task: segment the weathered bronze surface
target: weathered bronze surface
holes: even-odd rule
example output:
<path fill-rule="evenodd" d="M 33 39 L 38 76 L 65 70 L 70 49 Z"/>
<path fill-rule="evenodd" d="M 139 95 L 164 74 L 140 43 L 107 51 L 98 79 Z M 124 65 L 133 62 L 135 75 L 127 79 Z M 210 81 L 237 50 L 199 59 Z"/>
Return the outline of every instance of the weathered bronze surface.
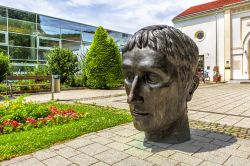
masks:
<path fill-rule="evenodd" d="M 132 115 L 135 128 L 145 132 L 146 140 L 153 141 L 171 143 L 180 143 L 190 139 L 190 133 L 187 112 L 187 102 L 191 100 L 193 94 L 199 84 L 199 79 L 194 75 L 198 59 L 198 49 L 194 41 L 180 31 L 172 27 L 164 25 L 154 25 L 143 28 L 135 33 L 127 42 L 123 49 L 123 59 L 122 64 L 125 77 L 125 87 L 128 98 L 127 102 L 129 103 L 131 115 Z"/>

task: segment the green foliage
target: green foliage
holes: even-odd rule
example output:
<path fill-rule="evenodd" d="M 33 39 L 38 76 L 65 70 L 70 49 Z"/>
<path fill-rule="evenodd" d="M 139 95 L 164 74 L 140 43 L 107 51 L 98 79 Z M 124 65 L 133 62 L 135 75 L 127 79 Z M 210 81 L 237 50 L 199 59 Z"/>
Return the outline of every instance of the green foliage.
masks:
<path fill-rule="evenodd" d="M 77 57 L 73 52 L 68 49 L 64 48 L 55 47 L 49 51 L 46 57 L 48 63 L 48 67 L 49 71 L 53 74 L 59 74 L 61 79 L 61 83 L 65 83 L 70 84 L 71 82 L 74 78 L 74 74 L 80 70 L 79 67 L 79 63 Z"/>
<path fill-rule="evenodd" d="M 9 71 L 10 68 L 9 63 L 8 57 L 4 52 L 0 52 L 0 82 L 4 80 L 6 76 L 6 75 Z"/>
<path fill-rule="evenodd" d="M 131 122 L 132 118 L 128 111 L 124 110 L 94 106 L 79 104 L 71 105 L 73 104 L 64 104 L 54 103 L 52 104 L 65 109 L 71 107 L 79 113 L 82 113 L 87 116 L 76 121 L 71 121 L 68 123 L 64 123 L 60 125 L 55 126 L 48 127 L 50 126 L 43 127 L 43 123 L 38 123 L 38 128 L 33 129 L 29 130 L 29 127 L 24 128 L 28 131 L 16 132 L 12 132 L 13 128 L 8 128 L 8 132 L 11 134 L 6 134 L 0 135 L 0 161 L 8 159 L 33 152 L 53 145 L 58 142 L 62 142 L 67 140 L 72 139 L 84 134 L 101 130 L 107 128 L 126 123 Z M 48 103 L 47 106 L 51 105 L 51 103 Z"/>
<path fill-rule="evenodd" d="M 121 60 L 121 56 L 119 52 L 119 50 L 117 46 L 112 38 L 108 38 L 108 32 L 102 27 L 100 27 L 96 30 L 93 41 L 87 54 L 85 62 L 84 71 L 84 79 L 86 79 L 86 85 L 91 88 L 104 88 L 106 89 L 111 88 L 115 88 L 121 86 L 122 82 Z"/>
<path fill-rule="evenodd" d="M 34 75 L 49 75 L 49 73 L 48 66 L 46 65 L 40 65 L 34 68 Z"/>

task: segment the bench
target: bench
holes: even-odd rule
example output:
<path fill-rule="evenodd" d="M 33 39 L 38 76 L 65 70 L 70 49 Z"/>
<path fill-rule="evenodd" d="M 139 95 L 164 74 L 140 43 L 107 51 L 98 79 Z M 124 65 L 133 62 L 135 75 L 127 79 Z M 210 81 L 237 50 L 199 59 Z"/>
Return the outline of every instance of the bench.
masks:
<path fill-rule="evenodd" d="M 8 88 L 7 89 L 7 96 L 9 93 L 12 97 L 13 93 L 13 87 L 21 87 L 38 86 L 42 87 L 40 86 L 45 86 L 49 85 L 50 90 L 51 89 L 52 77 L 50 76 L 6 76 L 6 84 Z M 35 84 L 17 84 L 19 83 L 17 82 L 22 80 L 35 80 Z M 25 92 L 41 92 L 41 90 L 25 90 Z M 42 81 L 43 81 L 46 80 L 50 81 L 50 83 L 38 83 Z M 19 91 L 19 93 L 21 92 L 22 94 L 22 91 Z"/>

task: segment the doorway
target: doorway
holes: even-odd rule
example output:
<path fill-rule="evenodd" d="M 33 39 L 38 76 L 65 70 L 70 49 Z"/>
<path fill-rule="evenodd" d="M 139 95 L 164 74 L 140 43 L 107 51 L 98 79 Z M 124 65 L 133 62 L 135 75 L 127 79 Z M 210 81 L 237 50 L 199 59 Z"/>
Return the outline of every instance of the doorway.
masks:
<path fill-rule="evenodd" d="M 243 54 L 236 54 L 232 56 L 232 73 L 233 79 L 243 79 Z"/>

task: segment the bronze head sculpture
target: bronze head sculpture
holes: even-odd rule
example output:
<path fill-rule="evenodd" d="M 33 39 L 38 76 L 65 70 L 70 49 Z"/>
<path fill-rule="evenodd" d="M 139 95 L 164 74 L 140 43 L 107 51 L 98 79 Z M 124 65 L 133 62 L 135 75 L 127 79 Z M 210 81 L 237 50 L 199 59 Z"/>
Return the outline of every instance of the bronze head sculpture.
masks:
<path fill-rule="evenodd" d="M 133 122 L 136 129 L 145 132 L 146 140 L 151 141 L 156 141 L 170 143 L 180 143 L 190 139 L 190 133 L 187 112 L 187 102 L 191 100 L 193 94 L 199 84 L 199 80 L 194 76 L 198 59 L 198 49 L 193 40 L 179 30 L 169 26 L 163 25 L 154 25 L 152 26 L 144 27 L 135 33 L 127 42 L 123 49 L 123 56 L 122 65 L 125 78 L 124 82 L 131 114 L 133 118 Z"/>

